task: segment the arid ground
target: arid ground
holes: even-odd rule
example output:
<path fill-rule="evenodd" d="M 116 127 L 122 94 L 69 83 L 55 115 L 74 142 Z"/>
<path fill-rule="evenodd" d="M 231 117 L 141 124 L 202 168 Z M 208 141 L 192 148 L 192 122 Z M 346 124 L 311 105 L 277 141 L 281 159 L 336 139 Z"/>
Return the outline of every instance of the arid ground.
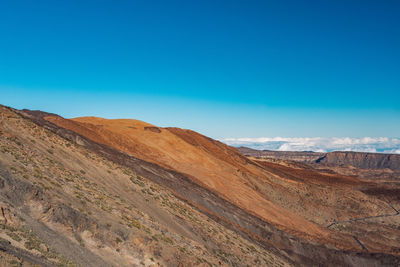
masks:
<path fill-rule="evenodd" d="M 162 128 L 141 121 L 124 119 L 110 120 L 94 117 L 85 117 L 70 119 L 39 111 L 21 110 L 0 106 L 0 265 L 9 266 L 274 266 L 398 266 L 400 262 L 400 156 L 392 155 L 344 152 L 323 154 L 315 153 L 278 153 L 231 147 L 193 131 L 176 128 Z"/>

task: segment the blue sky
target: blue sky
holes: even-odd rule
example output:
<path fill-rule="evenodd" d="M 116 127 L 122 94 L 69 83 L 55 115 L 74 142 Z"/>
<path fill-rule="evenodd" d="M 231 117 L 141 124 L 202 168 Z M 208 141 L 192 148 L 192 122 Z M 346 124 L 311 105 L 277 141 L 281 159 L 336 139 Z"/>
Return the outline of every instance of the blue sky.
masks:
<path fill-rule="evenodd" d="M 238 137 L 346 137 L 400 137 L 400 1 L 165 1 L 40 1 L 0 1 L 0 103 L 18 108 L 40 109 L 69 117 L 93 115 L 111 118 L 136 118 L 161 126 L 176 126 L 195 130 L 215 138 Z"/>

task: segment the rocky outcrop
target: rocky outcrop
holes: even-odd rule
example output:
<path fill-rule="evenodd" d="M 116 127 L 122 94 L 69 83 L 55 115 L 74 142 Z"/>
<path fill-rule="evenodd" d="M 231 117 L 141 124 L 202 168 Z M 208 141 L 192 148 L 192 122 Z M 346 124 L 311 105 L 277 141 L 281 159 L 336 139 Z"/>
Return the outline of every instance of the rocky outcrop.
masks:
<path fill-rule="evenodd" d="M 266 158 L 271 158 L 283 160 L 288 160 L 307 163 L 311 163 L 314 162 L 325 155 L 325 153 L 320 153 L 308 151 L 279 151 L 261 150 L 257 150 L 245 147 L 240 147 L 239 146 L 238 151 L 247 156 Z"/>
<path fill-rule="evenodd" d="M 161 132 L 160 128 L 151 126 L 146 126 L 148 127 L 144 127 L 144 131 L 145 130 L 151 131 L 157 133 L 161 133 Z"/>
<path fill-rule="evenodd" d="M 8 206 L 4 203 L 0 203 L 0 224 L 5 225 L 9 225 L 13 226 L 17 224 L 16 221 L 15 216 L 16 215 L 12 213 Z"/>
<path fill-rule="evenodd" d="M 394 154 L 367 153 L 358 152 L 330 152 L 315 161 L 317 163 L 325 164 L 342 165 L 350 165 L 359 168 L 382 169 L 386 168 L 394 170 L 400 170 L 400 155 Z"/>

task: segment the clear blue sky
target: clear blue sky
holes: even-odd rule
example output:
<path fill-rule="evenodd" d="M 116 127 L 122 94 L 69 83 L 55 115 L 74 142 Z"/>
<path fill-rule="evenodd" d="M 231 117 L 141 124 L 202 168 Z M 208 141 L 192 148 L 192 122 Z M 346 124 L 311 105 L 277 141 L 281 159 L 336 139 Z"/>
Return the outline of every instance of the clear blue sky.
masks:
<path fill-rule="evenodd" d="M 320 136 L 327 137 L 400 136 L 400 1 L 379 0 L 253 1 L 74 1 L 0 1 L 0 103 L 18 108 L 41 109 L 68 117 L 92 115 L 114 118 L 118 117 L 139 119 L 162 126 L 175 126 L 193 129 L 215 138 L 277 136 L 291 137 Z"/>

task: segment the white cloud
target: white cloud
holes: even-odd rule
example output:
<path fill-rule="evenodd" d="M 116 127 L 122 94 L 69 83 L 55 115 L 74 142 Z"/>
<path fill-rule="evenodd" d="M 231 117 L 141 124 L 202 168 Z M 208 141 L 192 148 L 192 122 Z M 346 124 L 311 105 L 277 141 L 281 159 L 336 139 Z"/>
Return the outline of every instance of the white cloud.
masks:
<path fill-rule="evenodd" d="M 336 137 L 328 138 L 317 137 L 307 138 L 297 138 L 271 137 L 273 138 L 265 137 L 259 138 L 230 138 L 222 139 L 221 141 L 233 146 L 245 146 L 256 149 L 276 150 L 283 151 L 314 151 L 319 152 L 342 151 L 376 152 L 383 153 L 396 153 L 400 154 L 400 139 L 398 138 L 379 137 L 375 138 L 371 137 L 355 138 L 346 137 L 340 138 Z"/>

